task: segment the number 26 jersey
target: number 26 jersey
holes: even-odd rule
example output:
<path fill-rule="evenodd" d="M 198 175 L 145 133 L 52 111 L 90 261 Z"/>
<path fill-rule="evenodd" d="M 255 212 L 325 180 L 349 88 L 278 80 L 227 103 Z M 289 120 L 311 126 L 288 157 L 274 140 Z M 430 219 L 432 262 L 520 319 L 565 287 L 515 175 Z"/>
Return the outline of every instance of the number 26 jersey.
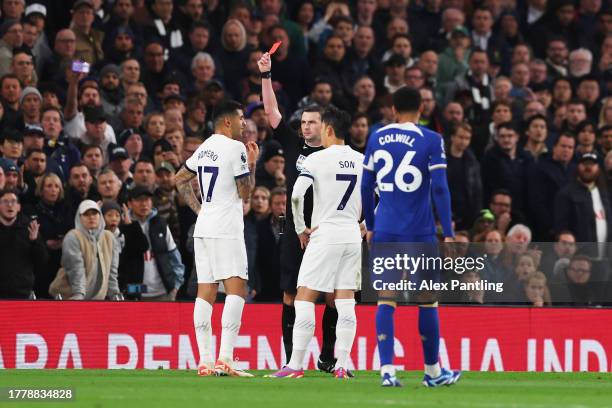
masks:
<path fill-rule="evenodd" d="M 400 235 L 426 235 L 435 233 L 435 225 L 431 193 L 431 171 L 440 168 L 446 168 L 446 159 L 442 135 L 408 122 L 400 124 L 396 123 L 385 126 L 370 136 L 365 152 L 364 171 L 371 171 L 375 173 L 379 197 L 379 202 L 375 214 L 374 231 Z"/>
<path fill-rule="evenodd" d="M 243 232 L 244 228 L 242 200 L 239 196 L 235 180 L 244 177 L 248 177 L 250 173 L 248 168 L 246 148 L 243 143 L 219 134 L 214 134 L 201 144 L 191 157 L 185 163 L 185 167 L 197 175 L 202 204 L 197 219 L 194 231 L 194 237 L 209 238 L 244 239 Z"/>

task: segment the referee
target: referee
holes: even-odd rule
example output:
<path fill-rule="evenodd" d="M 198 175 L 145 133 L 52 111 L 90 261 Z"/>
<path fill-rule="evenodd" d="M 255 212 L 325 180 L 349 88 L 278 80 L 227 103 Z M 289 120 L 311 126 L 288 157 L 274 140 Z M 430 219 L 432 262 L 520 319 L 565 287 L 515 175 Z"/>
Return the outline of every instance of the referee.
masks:
<path fill-rule="evenodd" d="M 311 106 L 304 109 L 301 118 L 300 128 L 302 137 L 283 121 L 272 86 L 271 73 L 271 59 L 269 54 L 265 53 L 258 62 L 262 80 L 262 92 L 264 107 L 270 125 L 274 130 L 274 136 L 281 144 L 285 153 L 286 165 L 285 170 L 287 190 L 287 197 L 291 197 L 293 187 L 300 172 L 303 161 L 310 154 L 323 149 L 321 142 L 321 117 L 322 109 L 317 106 Z M 295 314 L 294 302 L 297 291 L 297 279 L 303 254 L 293 221 L 290 200 L 287 200 L 285 229 L 281 239 L 280 265 L 281 269 L 280 286 L 283 291 L 283 301 L 282 322 L 283 340 L 286 356 L 286 361 L 290 361 L 292 350 L 292 337 Z M 335 365 L 334 348 L 336 338 L 335 331 L 338 314 L 333 305 L 333 294 L 329 294 L 326 298 L 326 306 L 322 321 L 323 335 L 323 347 L 317 365 L 321 371 L 332 372 Z M 306 225 L 310 228 L 311 216 L 313 207 L 311 187 L 305 196 L 304 211 Z"/>

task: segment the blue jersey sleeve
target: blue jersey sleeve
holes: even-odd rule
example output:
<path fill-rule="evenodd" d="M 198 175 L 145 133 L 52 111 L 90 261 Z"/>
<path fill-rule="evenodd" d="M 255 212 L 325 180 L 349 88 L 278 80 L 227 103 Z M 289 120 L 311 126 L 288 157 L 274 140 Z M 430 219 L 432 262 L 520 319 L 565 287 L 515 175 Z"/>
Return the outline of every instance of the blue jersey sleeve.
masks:
<path fill-rule="evenodd" d="M 444 141 L 441 135 L 433 133 L 432 141 L 430 147 L 429 169 L 431 174 L 431 184 L 432 194 L 437 213 L 443 230 L 444 237 L 453 237 L 454 235 L 452 228 L 452 216 L 450 192 L 448 187 L 446 171 L 447 165 L 446 160 L 446 156 L 444 148 Z"/>
<path fill-rule="evenodd" d="M 362 209 L 366 225 L 367 231 L 373 231 L 374 227 L 375 207 L 375 194 L 376 180 L 372 150 L 371 145 L 372 145 L 371 137 L 366 148 L 363 167 L 364 167 L 361 185 Z"/>
<path fill-rule="evenodd" d="M 430 146 L 429 171 L 441 168 L 446 169 L 447 165 L 446 156 L 444 146 L 444 141 L 441 135 L 433 133 L 434 136 Z"/>

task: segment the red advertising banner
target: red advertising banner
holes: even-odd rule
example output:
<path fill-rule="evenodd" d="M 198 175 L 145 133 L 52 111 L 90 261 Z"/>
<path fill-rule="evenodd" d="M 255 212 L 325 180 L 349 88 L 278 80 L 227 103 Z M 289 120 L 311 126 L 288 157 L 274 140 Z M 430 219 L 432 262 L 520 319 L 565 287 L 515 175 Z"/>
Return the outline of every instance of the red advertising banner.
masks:
<path fill-rule="evenodd" d="M 197 347 L 193 331 L 192 315 L 193 305 L 189 303 L 170 303 L 19 301 L 2 301 L 0 305 L 0 368 L 98 368 L 195 369 L 197 361 Z M 497 371 L 612 371 L 612 309 L 553 309 L 474 307 L 440 307 L 441 335 L 441 365 L 466 370 Z M 280 325 L 281 305 L 248 305 L 244 309 L 243 322 L 235 351 L 236 367 L 244 369 L 276 369 L 284 363 Z M 417 330 L 417 311 L 415 307 L 400 307 L 396 312 L 395 364 L 401 369 L 414 370 L 422 368 L 421 345 Z M 379 369 L 374 322 L 376 306 L 357 306 L 358 329 L 351 357 L 352 369 Z M 317 326 L 317 337 L 310 343 L 307 355 L 309 367 L 313 367 L 320 350 L 320 328 Z M 218 339 L 223 304 L 215 304 L 212 329 Z M 323 309 L 318 306 L 317 317 L 319 322 Z"/>

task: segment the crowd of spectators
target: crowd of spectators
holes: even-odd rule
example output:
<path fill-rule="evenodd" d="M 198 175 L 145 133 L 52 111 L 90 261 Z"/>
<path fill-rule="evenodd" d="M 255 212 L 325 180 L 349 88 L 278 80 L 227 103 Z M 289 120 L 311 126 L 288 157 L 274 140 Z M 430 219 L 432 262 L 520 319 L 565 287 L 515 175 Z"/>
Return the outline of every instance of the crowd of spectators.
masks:
<path fill-rule="evenodd" d="M 211 133 L 215 106 L 229 97 L 243 103 L 247 120 L 244 141 L 256 141 L 261 147 L 256 187 L 244 207 L 251 301 L 280 301 L 278 254 L 287 199 L 285 187 L 285 152 L 269 123 L 261 98 L 261 78 L 257 62 L 275 41 L 283 41 L 271 60 L 273 85 L 285 123 L 297 130 L 304 109 L 334 105 L 351 113 L 353 122 L 346 143 L 362 153 L 372 132 L 394 121 L 390 94 L 404 86 L 419 88 L 424 106 L 419 123 L 441 133 L 447 145 L 448 174 L 455 228 L 462 243 L 482 242 L 491 254 L 486 272 L 465 274 L 462 279 L 503 281 L 524 295 L 526 303 L 540 306 L 555 303 L 555 297 L 568 304 L 601 305 L 612 299 L 607 246 L 612 237 L 612 8 L 600 0 L 132 0 L 0 0 L 0 298 L 114 299 L 171 300 L 193 298 L 196 286 L 191 235 L 196 217 L 176 193 L 174 175 L 181 165 Z M 559 249 L 545 253 L 532 246 L 515 252 L 500 249 L 503 242 L 529 244 L 556 240 Z M 601 243 L 601 248 L 566 251 L 567 242 Z M 463 300 L 476 303 L 500 301 L 472 293 Z"/>

